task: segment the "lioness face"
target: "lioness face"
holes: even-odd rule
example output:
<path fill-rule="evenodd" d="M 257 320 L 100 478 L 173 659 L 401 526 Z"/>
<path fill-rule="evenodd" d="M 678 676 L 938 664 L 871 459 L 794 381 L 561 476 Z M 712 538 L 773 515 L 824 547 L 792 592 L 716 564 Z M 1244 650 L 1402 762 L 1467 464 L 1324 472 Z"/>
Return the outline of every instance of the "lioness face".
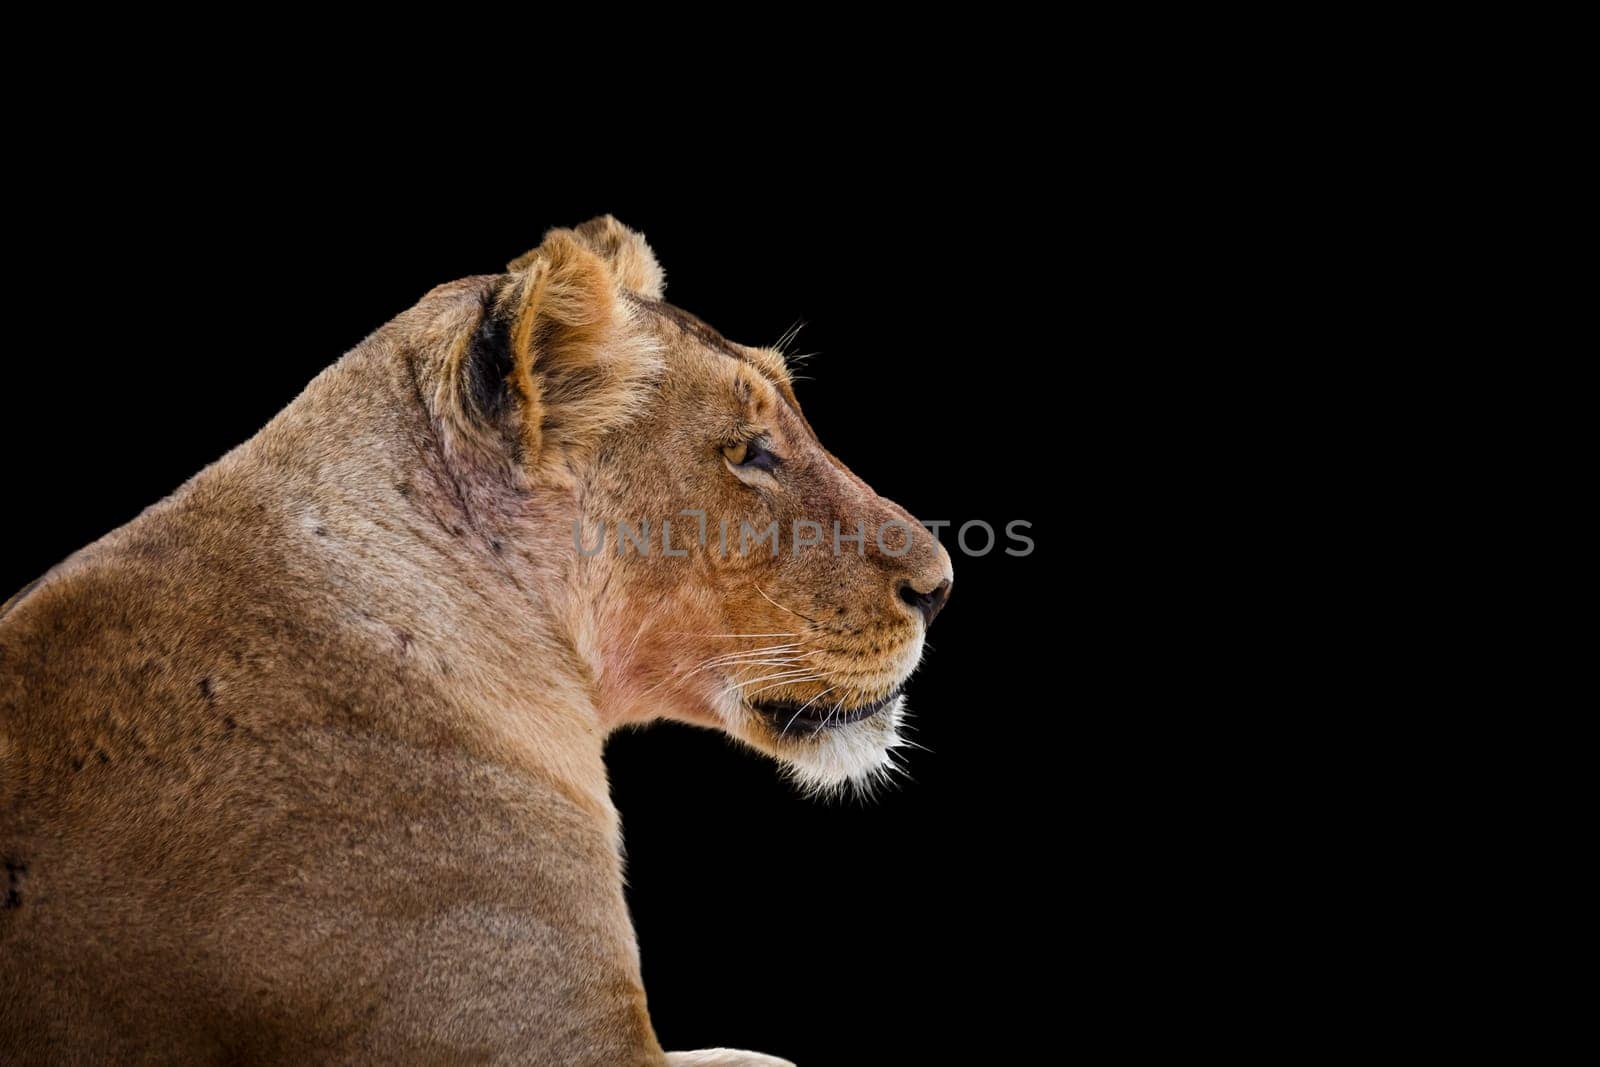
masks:
<path fill-rule="evenodd" d="M 919 662 L 928 626 L 945 602 L 953 578 L 950 557 L 937 540 L 901 508 L 876 493 L 823 447 L 802 413 L 780 352 L 734 344 L 689 314 L 660 301 L 630 294 L 632 328 L 649 334 L 661 358 L 661 372 L 638 417 L 598 450 L 582 487 L 583 553 L 592 552 L 602 526 L 609 539 L 585 564 L 606 588 L 606 617 L 596 622 L 602 637 L 603 688 L 624 722 L 665 714 L 690 723 L 715 726 L 782 761 L 804 787 L 819 790 L 871 785 L 891 771 L 906 714 L 902 687 Z"/>
<path fill-rule="evenodd" d="M 780 351 L 735 344 L 693 316 L 663 301 L 663 272 L 643 238 L 608 216 L 555 232 L 492 281 L 475 323 L 451 342 L 440 381 L 449 447 L 493 465 L 507 439 L 537 492 L 527 496 L 529 515 L 539 516 L 538 557 L 557 570 L 572 641 L 587 669 L 597 712 L 607 726 L 667 717 L 723 730 L 782 761 L 805 787 L 818 790 L 870 785 L 891 771 L 906 714 L 901 688 L 919 661 L 927 627 L 944 604 L 953 578 L 950 557 L 930 533 L 899 507 L 879 496 L 823 447 L 802 413 Z M 573 518 L 571 568 L 545 554 L 556 534 L 548 525 Z"/>

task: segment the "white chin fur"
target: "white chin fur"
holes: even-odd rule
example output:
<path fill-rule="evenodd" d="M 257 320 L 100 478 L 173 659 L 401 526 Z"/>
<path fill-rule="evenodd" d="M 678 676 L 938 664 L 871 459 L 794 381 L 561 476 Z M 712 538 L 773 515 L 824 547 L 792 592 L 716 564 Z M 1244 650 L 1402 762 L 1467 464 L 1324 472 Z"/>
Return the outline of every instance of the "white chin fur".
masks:
<path fill-rule="evenodd" d="M 892 703 L 862 722 L 822 730 L 785 745 L 782 752 L 777 754 L 789 779 L 808 796 L 826 798 L 850 794 L 869 797 L 889 782 L 894 774 L 904 772 L 893 753 L 904 743 L 900 729 L 907 715 L 904 696 L 898 696 Z"/>

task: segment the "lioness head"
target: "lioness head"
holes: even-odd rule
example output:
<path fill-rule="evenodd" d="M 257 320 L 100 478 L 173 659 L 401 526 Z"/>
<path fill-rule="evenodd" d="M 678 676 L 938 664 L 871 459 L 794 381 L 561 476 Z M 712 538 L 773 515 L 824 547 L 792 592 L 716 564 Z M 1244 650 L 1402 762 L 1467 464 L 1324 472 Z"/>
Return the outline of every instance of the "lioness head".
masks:
<path fill-rule="evenodd" d="M 498 278 L 476 280 L 481 311 L 448 358 L 438 385 L 458 453 L 505 458 L 542 528 L 538 551 L 558 584 L 561 616 L 608 725 L 642 722 L 660 715 L 720 729 L 781 761 L 809 789 L 870 784 L 890 770 L 906 713 L 902 687 L 919 662 L 928 626 L 944 604 L 953 579 L 949 555 L 915 519 L 860 480 L 819 441 L 802 411 L 781 350 L 736 343 L 663 299 L 663 272 L 643 239 L 608 216 L 569 230 L 555 230 Z"/>

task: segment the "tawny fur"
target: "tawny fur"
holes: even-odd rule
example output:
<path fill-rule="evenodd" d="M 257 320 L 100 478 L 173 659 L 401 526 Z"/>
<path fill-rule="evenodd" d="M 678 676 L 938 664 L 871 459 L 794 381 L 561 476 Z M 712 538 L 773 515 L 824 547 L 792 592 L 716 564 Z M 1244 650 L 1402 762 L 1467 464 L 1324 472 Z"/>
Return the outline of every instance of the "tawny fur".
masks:
<path fill-rule="evenodd" d="M 263 430 L 136 519 L 72 556 L 0 610 L 0 1062 L 507 1062 L 570 1065 L 782 1063 L 724 1049 L 664 1057 L 651 1027 L 622 886 L 618 833 L 601 752 L 610 729 L 663 716 L 717 728 L 776 757 L 812 786 L 869 780 L 888 764 L 902 708 L 812 736 L 787 735 L 746 706 L 739 693 L 762 673 L 781 673 L 770 693 L 849 706 L 883 697 L 916 666 L 924 624 L 893 592 L 906 579 L 924 589 L 949 578 L 949 557 L 918 527 L 906 554 L 802 549 L 738 559 L 680 540 L 688 556 L 583 555 L 573 548 L 573 526 L 670 519 L 682 536 L 695 528 L 682 507 L 733 520 L 910 520 L 825 453 L 804 421 L 777 353 L 729 343 L 661 301 L 662 272 L 643 240 L 609 217 L 553 234 L 506 273 L 441 285 L 325 371 Z M 484 412 L 467 387 L 476 336 L 496 321 L 510 347 L 505 409 Z M 759 429 L 784 452 L 783 480 L 752 486 L 721 461 L 720 446 Z"/>

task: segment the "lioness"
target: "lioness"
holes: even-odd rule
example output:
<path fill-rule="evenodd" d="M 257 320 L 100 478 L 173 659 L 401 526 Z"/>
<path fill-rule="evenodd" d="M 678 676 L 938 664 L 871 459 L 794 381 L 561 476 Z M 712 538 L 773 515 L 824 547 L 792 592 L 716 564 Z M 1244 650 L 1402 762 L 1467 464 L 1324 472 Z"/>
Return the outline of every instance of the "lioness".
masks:
<path fill-rule="evenodd" d="M 598 1065 L 783 1062 L 733 1050 L 664 1054 L 653 1032 L 622 888 L 618 830 L 601 753 L 610 730 L 662 716 L 719 729 L 779 760 L 807 788 L 866 783 L 887 769 L 903 715 L 901 690 L 951 585 L 951 561 L 936 539 L 827 453 L 801 413 L 780 351 L 736 344 L 662 299 L 663 272 L 643 239 L 608 216 L 549 235 L 505 272 L 439 286 L 326 370 L 260 432 L 133 521 L 72 556 L 0 608 L 0 1061 L 500 1062 Z"/>

